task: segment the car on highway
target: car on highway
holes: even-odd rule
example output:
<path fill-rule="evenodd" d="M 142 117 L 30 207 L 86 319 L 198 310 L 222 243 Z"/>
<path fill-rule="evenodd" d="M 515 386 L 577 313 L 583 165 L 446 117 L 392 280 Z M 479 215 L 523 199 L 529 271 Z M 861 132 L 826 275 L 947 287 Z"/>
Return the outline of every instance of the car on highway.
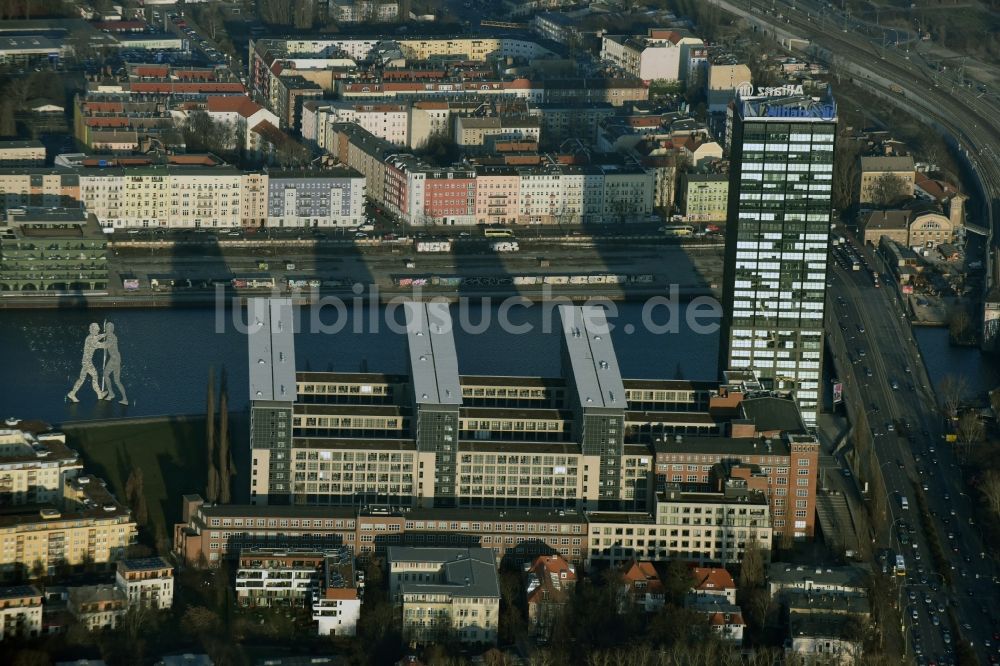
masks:
<path fill-rule="evenodd" d="M 890 422 L 886 424 L 886 430 L 890 432 L 895 432 L 895 428 L 894 423 Z"/>
<path fill-rule="evenodd" d="M 871 368 L 866 366 L 864 370 L 866 377 L 872 377 L 873 375 Z"/>

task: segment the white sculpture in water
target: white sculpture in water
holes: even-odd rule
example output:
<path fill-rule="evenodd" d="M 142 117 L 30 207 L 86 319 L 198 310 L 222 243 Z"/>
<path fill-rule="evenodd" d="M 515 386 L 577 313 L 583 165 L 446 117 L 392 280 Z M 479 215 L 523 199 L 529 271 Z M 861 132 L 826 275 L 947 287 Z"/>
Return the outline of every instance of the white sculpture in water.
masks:
<path fill-rule="evenodd" d="M 115 395 L 112 383 L 112 379 L 121 395 L 120 405 L 129 405 L 120 377 L 121 367 L 121 358 L 118 346 L 118 341 L 114 331 L 114 326 L 111 322 L 105 324 L 103 347 L 105 351 L 105 355 L 101 387 L 106 390 L 105 400 L 113 400 Z"/>
<path fill-rule="evenodd" d="M 121 361 L 117 338 L 114 334 L 114 324 L 105 323 L 105 332 L 101 333 L 99 324 L 93 322 L 89 327 L 89 333 L 84 342 L 83 354 L 80 375 L 66 398 L 73 402 L 79 402 L 76 394 L 89 375 L 95 393 L 99 399 L 113 400 L 115 396 L 111 383 L 113 379 L 121 395 L 120 404 L 129 405 L 125 391 L 120 379 Z M 93 355 L 99 349 L 104 350 L 103 370 L 100 383 L 98 381 L 98 371 L 94 364 Z"/>

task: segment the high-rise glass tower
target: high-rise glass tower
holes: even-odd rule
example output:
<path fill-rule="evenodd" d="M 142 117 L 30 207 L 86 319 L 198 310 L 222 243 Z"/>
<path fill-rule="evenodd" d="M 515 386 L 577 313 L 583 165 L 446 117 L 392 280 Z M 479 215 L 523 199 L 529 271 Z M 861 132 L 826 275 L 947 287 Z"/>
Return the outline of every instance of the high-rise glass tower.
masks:
<path fill-rule="evenodd" d="M 721 369 L 752 369 L 762 381 L 795 394 L 805 423 L 814 427 L 819 406 L 822 363 L 825 290 L 831 220 L 831 203 L 837 106 L 828 92 L 824 100 L 805 96 L 791 86 L 758 91 L 758 95 L 737 96 L 732 108 L 730 184 L 726 240 Z"/>

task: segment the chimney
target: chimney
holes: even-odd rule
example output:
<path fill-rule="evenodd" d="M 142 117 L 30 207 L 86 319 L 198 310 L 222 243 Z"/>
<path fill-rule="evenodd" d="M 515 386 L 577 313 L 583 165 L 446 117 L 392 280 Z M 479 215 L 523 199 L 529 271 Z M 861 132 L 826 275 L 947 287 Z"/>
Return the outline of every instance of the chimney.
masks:
<path fill-rule="evenodd" d="M 952 224 L 953 232 L 964 226 L 964 202 L 966 197 L 960 193 L 956 193 L 952 197 L 949 203 L 949 219 Z"/>

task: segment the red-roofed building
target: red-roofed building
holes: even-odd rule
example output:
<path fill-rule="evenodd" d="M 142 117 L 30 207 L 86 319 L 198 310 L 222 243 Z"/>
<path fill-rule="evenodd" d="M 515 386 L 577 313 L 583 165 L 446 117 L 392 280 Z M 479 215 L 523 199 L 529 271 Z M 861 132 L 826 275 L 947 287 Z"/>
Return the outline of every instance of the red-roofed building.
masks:
<path fill-rule="evenodd" d="M 623 591 L 626 598 L 647 612 L 656 612 L 665 605 L 665 588 L 652 562 L 632 560 L 622 568 Z"/>
<path fill-rule="evenodd" d="M 693 567 L 691 571 L 692 577 L 692 588 L 689 596 L 696 599 L 700 597 L 716 597 L 724 600 L 734 605 L 736 601 L 736 586 L 730 573 L 725 568 L 711 567 Z"/>
<path fill-rule="evenodd" d="M 746 624 L 740 607 L 726 601 L 719 597 L 709 597 L 700 597 L 696 603 L 690 604 L 686 607 L 707 617 L 709 625 L 722 641 L 735 645 L 741 645 Z"/>
<path fill-rule="evenodd" d="M 536 637 L 548 639 L 558 615 L 568 601 L 577 581 L 577 576 L 574 567 L 559 555 L 544 555 L 537 557 L 532 563 L 524 565 L 527 572 L 527 588 L 526 593 L 528 608 L 529 627 Z"/>

